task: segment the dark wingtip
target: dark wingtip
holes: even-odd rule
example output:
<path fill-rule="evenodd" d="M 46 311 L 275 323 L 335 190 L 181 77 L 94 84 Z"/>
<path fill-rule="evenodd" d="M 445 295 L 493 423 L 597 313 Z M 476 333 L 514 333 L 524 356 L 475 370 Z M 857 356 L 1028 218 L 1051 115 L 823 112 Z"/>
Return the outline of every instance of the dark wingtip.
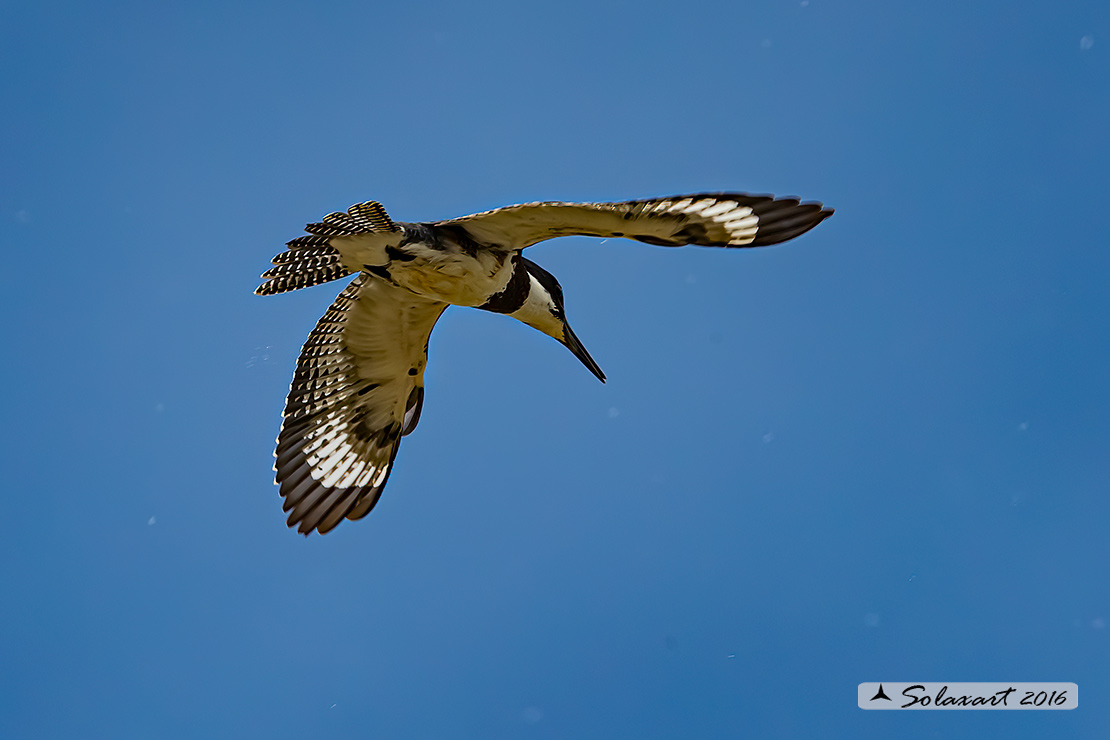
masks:
<path fill-rule="evenodd" d="M 800 202 L 796 197 L 780 198 L 753 206 L 752 209 L 760 220 L 755 239 L 746 246 L 757 247 L 776 245 L 798 237 L 814 228 L 832 215 L 835 211 L 819 202 Z"/>

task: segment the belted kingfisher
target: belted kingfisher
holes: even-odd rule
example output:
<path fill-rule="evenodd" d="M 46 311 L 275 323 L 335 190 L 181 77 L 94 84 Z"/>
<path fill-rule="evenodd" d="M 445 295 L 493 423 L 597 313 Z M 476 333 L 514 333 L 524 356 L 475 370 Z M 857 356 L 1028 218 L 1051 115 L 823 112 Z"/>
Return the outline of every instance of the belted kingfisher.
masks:
<path fill-rule="evenodd" d="M 306 226 L 307 235 L 294 239 L 275 258 L 256 294 L 271 295 L 356 275 L 317 324 L 301 351 L 283 415 L 274 467 L 289 525 L 303 534 L 329 532 L 345 518 L 355 520 L 367 515 L 381 496 L 402 438 L 416 428 L 422 408 L 429 336 L 447 305 L 467 306 L 512 316 L 561 342 L 603 383 L 606 376 L 571 329 L 564 313 L 562 288 L 554 276 L 521 255 L 523 248 L 559 236 L 622 237 L 661 246 L 761 247 L 785 242 L 810 230 L 834 212 L 816 202 L 737 193 L 706 193 L 612 203 L 539 202 L 505 207 L 445 221 L 418 223 L 393 222 L 379 202 L 367 201 Z"/>

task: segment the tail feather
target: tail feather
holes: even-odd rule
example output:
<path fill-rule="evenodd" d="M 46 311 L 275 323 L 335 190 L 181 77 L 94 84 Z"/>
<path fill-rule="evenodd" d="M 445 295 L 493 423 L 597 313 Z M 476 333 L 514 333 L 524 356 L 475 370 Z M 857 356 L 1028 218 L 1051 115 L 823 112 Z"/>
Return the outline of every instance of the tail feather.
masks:
<path fill-rule="evenodd" d="M 254 290 L 257 295 L 272 295 L 308 287 L 350 276 L 353 272 L 340 264 L 338 252 L 332 259 L 326 261 L 316 258 L 306 262 L 290 261 L 272 269 L 262 275 L 266 280 Z"/>
<path fill-rule="evenodd" d="M 291 246 L 289 250 L 278 254 L 272 260 L 272 264 L 279 265 L 295 262 L 300 262 L 319 257 L 324 257 L 335 252 L 335 249 L 325 242 L 322 246 L 297 247 Z"/>
<path fill-rule="evenodd" d="M 354 272 L 343 266 L 339 253 L 330 243 L 332 237 L 371 233 L 396 232 L 400 230 L 378 202 L 369 201 L 352 206 L 346 213 L 338 212 L 326 215 L 320 223 L 307 224 L 306 230 L 310 233 L 287 242 L 287 250 L 272 258 L 273 267 L 261 275 L 265 280 L 254 292 L 259 295 L 271 295 L 316 285 L 349 276 Z"/>
<path fill-rule="evenodd" d="M 301 247 L 294 245 L 295 240 L 289 244 L 290 249 L 274 257 L 272 262 L 276 265 L 261 275 L 265 280 L 254 292 L 259 295 L 274 295 L 335 280 L 351 275 L 352 271 L 342 265 L 338 251 L 327 245 L 325 239 L 323 245 L 308 245 Z"/>

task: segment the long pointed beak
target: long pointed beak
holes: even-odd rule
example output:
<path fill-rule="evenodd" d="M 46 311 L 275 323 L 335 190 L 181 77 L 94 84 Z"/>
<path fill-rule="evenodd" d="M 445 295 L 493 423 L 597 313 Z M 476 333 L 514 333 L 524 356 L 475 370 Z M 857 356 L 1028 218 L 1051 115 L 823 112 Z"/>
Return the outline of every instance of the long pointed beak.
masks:
<path fill-rule="evenodd" d="M 569 325 L 564 322 L 564 338 L 562 342 L 603 384 L 606 380 L 606 376 L 596 362 L 590 355 L 584 346 L 571 329 Z"/>

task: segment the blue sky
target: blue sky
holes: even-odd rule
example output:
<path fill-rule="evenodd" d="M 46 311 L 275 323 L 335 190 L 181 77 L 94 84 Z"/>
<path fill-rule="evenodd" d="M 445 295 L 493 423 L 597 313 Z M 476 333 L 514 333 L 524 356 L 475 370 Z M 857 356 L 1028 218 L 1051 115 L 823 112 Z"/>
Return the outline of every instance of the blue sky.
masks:
<path fill-rule="evenodd" d="M 8 4 L 1 9 L 0 234 L 7 423 L 1 429 L 7 534 L 0 543 L 0 735 L 13 738 L 230 737 L 564 738 L 779 737 L 1101 737 L 1110 721 L 1108 538 L 1110 523 L 1110 237 L 1105 218 L 1110 162 L 1110 10 L 1103 2 L 844 3 L 787 1 L 751 3 L 217 4 Z M 371 517 L 307 540 L 286 529 L 271 471 L 273 442 L 299 347 L 340 288 L 339 283 L 268 299 L 251 295 L 259 273 L 308 220 L 375 198 L 398 220 L 433 220 L 535 199 L 616 200 L 716 189 L 794 194 L 836 207 L 836 216 L 797 241 L 764 251 L 667 250 L 631 242 L 561 239 L 528 252 L 562 281 L 572 326 L 610 378 L 604 387 L 558 344 L 504 317 L 452 308 L 433 334 L 421 428 L 405 440 L 387 490 Z M 1078 682 L 1081 708 L 1071 712 L 873 713 L 855 707 L 856 684 L 879 680 Z"/>

